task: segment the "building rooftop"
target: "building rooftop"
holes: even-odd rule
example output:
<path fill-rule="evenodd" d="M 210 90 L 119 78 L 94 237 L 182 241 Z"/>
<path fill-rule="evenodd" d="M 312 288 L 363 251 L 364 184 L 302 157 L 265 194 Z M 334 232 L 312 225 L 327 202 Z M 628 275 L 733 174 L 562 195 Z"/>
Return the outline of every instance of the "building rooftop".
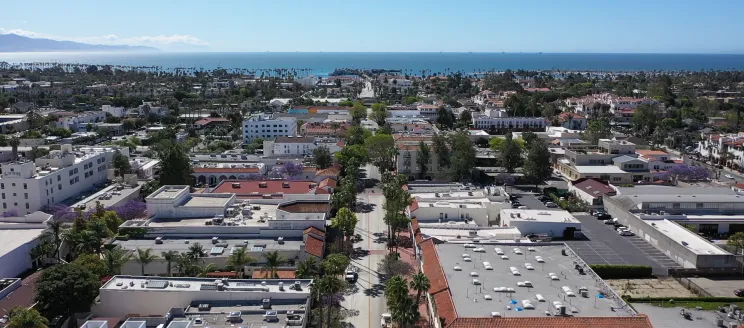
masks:
<path fill-rule="evenodd" d="M 234 193 L 240 196 L 254 196 L 259 197 L 266 194 L 274 194 L 278 193 L 289 194 L 308 194 L 319 184 L 313 181 L 283 180 L 248 181 L 236 181 L 224 180 L 213 189 L 210 193 Z"/>
<path fill-rule="evenodd" d="M 617 303 L 611 298 L 598 298 L 599 291 L 609 295 L 608 287 L 604 283 L 598 284 L 596 278 L 589 274 L 581 274 L 574 268 L 570 257 L 560 254 L 565 245 L 555 244 L 539 246 L 535 244 L 481 244 L 477 246 L 485 248 L 485 252 L 474 252 L 472 248 L 465 248 L 463 243 L 445 243 L 436 246 L 440 263 L 445 275 L 458 317 L 473 318 L 491 317 L 493 312 L 500 312 L 503 317 L 546 317 L 545 312 L 555 313 L 555 301 L 565 305 L 568 315 L 576 317 L 619 317 L 630 316 L 632 312 L 617 308 Z M 495 248 L 500 248 L 509 259 L 504 259 L 496 253 Z M 535 309 L 526 309 L 523 301 L 529 301 Z M 530 282 L 533 287 L 522 287 L 517 283 Z M 587 297 L 583 297 L 579 291 L 584 287 L 587 291 Z M 472 260 L 468 262 L 463 260 L 463 254 L 468 254 Z M 487 262 L 494 268 L 488 271 L 482 262 Z M 494 291 L 494 287 L 499 290 L 512 287 L 513 291 Z M 541 256 L 545 263 L 537 263 L 536 256 Z M 566 296 L 566 289 L 570 290 L 575 296 Z M 515 247 L 524 254 L 515 254 Z M 479 285 L 474 285 L 473 280 L 478 279 Z M 555 275 L 554 279 L 547 277 L 551 273 Z M 534 269 L 527 269 L 529 263 Z M 517 274 L 513 274 L 511 268 L 515 269 Z M 545 301 L 539 301 L 541 296 Z"/>
<path fill-rule="evenodd" d="M 302 238 L 285 238 L 281 243 L 275 239 L 261 238 L 219 239 L 218 244 L 213 244 L 212 239 L 206 238 L 173 239 L 169 238 L 163 238 L 161 244 L 157 244 L 154 239 L 142 239 L 116 240 L 112 244 L 121 246 L 124 250 L 148 249 L 152 249 L 156 255 L 166 251 L 188 252 L 190 247 L 197 243 L 201 244 L 209 257 L 229 256 L 233 248 L 240 247 L 246 247 L 249 252 L 290 251 L 295 251 L 300 249 L 303 244 Z"/>
<path fill-rule="evenodd" d="M 41 275 L 41 271 L 38 271 L 23 279 L 20 286 L 4 297 L 0 298 L 0 317 L 7 315 L 10 310 L 18 306 L 27 308 L 34 304 L 34 298 L 36 293 L 35 288 L 37 279 Z"/>
<path fill-rule="evenodd" d="M 186 202 L 179 206 L 186 207 L 216 207 L 218 208 L 227 206 L 231 200 L 231 198 L 225 197 L 214 197 L 200 196 L 197 194 L 191 194 L 191 195 Z"/>
<path fill-rule="evenodd" d="M 316 138 L 312 137 L 292 136 L 277 136 L 275 142 L 276 143 L 314 143 Z"/>
<path fill-rule="evenodd" d="M 621 174 L 628 173 L 618 167 L 613 165 L 600 165 L 596 166 L 582 165 L 574 166 L 575 170 L 581 174 Z"/>
<path fill-rule="evenodd" d="M 148 198 L 159 199 L 174 199 L 182 192 L 186 189 L 190 189 L 190 186 L 180 185 L 167 185 L 169 186 L 164 186 L 158 190 L 146 197 Z"/>
<path fill-rule="evenodd" d="M 678 224 L 666 219 L 661 220 L 647 220 L 643 221 L 685 247 L 694 253 L 698 255 L 718 254 L 719 255 L 729 255 L 730 253 L 723 250 L 710 243 L 695 233 L 685 228 Z"/>
<path fill-rule="evenodd" d="M 159 277 L 128 276 L 118 275 L 113 277 L 100 288 L 102 289 L 128 291 L 152 291 L 152 290 L 177 292 L 186 291 L 217 290 L 218 287 L 213 278 Z M 308 279 L 285 280 L 279 279 L 258 280 L 250 279 L 231 279 L 224 286 L 226 292 L 238 292 L 242 293 L 249 292 L 272 292 L 276 293 L 280 292 L 280 282 L 284 287 L 282 293 L 303 295 L 309 295 L 309 290 L 308 285 L 313 281 Z M 299 281 L 301 286 L 300 290 L 289 288 L 295 281 Z M 232 298 L 228 296 L 226 300 Z"/>
<path fill-rule="evenodd" d="M 672 186 L 650 185 L 637 185 L 633 187 L 617 187 L 618 194 L 625 195 L 702 195 L 734 195 L 736 194 L 731 188 L 717 187 L 689 187 L 691 188 Z"/>
<path fill-rule="evenodd" d="M 574 187 L 596 197 L 599 197 L 606 194 L 611 194 L 617 192 L 608 184 L 596 179 L 579 179 L 573 182 Z"/>
<path fill-rule="evenodd" d="M 330 212 L 331 208 L 330 202 L 326 201 L 293 201 L 281 204 L 276 209 L 281 210 L 291 213 L 326 213 Z"/>
<path fill-rule="evenodd" d="M 581 223 L 572 214 L 567 211 L 558 209 L 556 210 L 542 210 L 520 209 L 501 209 L 501 215 L 503 218 L 507 218 L 511 221 L 526 221 L 549 222 L 560 222 Z"/>
<path fill-rule="evenodd" d="M 634 195 L 625 195 L 637 204 L 644 203 L 721 203 L 736 203 L 744 201 L 744 195 L 739 195 L 731 194 L 727 195 L 723 194 L 685 194 L 681 195 L 669 194 L 638 194 Z"/>

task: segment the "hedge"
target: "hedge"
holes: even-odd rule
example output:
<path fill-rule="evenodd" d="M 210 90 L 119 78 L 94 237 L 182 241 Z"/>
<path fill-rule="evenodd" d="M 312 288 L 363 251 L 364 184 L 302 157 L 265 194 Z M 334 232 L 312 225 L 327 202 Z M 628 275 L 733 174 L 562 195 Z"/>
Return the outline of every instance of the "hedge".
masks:
<path fill-rule="evenodd" d="M 631 279 L 648 278 L 652 277 L 652 266 L 636 265 L 621 265 L 599 264 L 593 264 L 589 267 L 602 278 L 605 279 Z"/>
<path fill-rule="evenodd" d="M 627 297 L 623 297 L 627 302 L 644 303 L 667 302 L 672 300 L 676 303 L 699 302 L 722 302 L 726 303 L 737 302 L 743 302 L 744 298 L 740 297 L 643 297 L 639 298 Z"/>

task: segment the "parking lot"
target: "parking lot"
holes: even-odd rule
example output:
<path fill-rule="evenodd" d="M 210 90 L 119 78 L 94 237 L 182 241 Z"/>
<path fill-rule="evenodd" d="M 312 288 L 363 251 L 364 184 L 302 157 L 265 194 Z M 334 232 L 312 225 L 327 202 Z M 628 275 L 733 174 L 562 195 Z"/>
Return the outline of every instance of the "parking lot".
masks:
<path fill-rule="evenodd" d="M 543 203 L 538 200 L 534 194 L 524 193 L 519 193 L 519 198 L 516 200 L 520 203 L 524 206 L 525 206 L 529 209 L 534 209 L 538 210 L 549 209 Z"/>
<path fill-rule="evenodd" d="M 574 215 L 582 224 L 582 231 L 588 240 L 565 241 L 584 261 L 590 264 L 622 264 L 645 265 L 652 266 L 654 275 L 665 276 L 668 268 L 681 268 L 678 264 L 637 236 L 620 236 L 614 229 L 613 225 L 606 225 L 601 221 L 590 215 Z"/>

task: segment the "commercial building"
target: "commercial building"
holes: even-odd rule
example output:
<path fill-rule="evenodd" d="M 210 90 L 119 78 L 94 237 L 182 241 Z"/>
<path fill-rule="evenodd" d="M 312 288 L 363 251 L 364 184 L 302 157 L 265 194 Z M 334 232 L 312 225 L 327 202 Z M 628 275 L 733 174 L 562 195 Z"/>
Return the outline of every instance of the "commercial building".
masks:
<path fill-rule="evenodd" d="M 93 127 L 96 123 L 103 122 L 106 118 L 106 113 L 102 111 L 99 112 L 96 111 L 92 112 L 85 112 L 77 115 L 60 117 L 57 119 L 56 126 L 58 128 L 63 128 L 68 129 L 74 132 L 83 131 L 88 131 L 88 126 Z"/>
<path fill-rule="evenodd" d="M 313 151 L 317 146 L 315 139 L 315 137 L 309 136 L 279 136 L 273 141 L 264 141 L 265 156 L 302 156 L 311 155 Z M 269 152 L 265 153 L 268 148 Z"/>
<path fill-rule="evenodd" d="M 47 227 L 47 221 L 51 219 L 51 215 L 41 212 L 36 212 L 26 215 L 10 215 L 0 218 L 0 250 L 0 277 L 5 277 L 9 278 L 16 277 L 33 267 L 33 263 L 31 257 L 29 256 L 31 249 L 38 245 L 40 238 Z"/>
<path fill-rule="evenodd" d="M 477 226 L 486 227 L 498 223 L 500 210 L 510 206 L 505 197 L 496 195 L 488 195 L 484 189 L 476 190 L 464 189 L 462 185 L 454 184 L 429 185 L 423 184 L 409 184 L 409 191 L 414 199 L 413 203 L 408 207 L 407 213 L 411 218 L 415 218 L 421 223 L 440 223 L 447 224 L 463 222 L 476 224 Z"/>
<path fill-rule="evenodd" d="M 2 177 L 0 177 L 0 192 L 2 196 L 2 211 L 12 211 L 20 215 L 32 213 L 44 206 L 59 203 L 69 198 L 73 197 L 106 181 L 108 176 L 108 168 L 115 152 L 119 148 L 107 147 L 85 147 L 73 148 L 70 144 L 61 145 L 61 150 L 51 152 L 45 156 L 37 158 L 33 161 L 25 160 L 15 161 L 2 164 Z M 124 148 L 120 150 L 123 155 L 128 156 L 128 149 Z"/>
<path fill-rule="evenodd" d="M 184 218 L 210 218 L 219 215 L 223 216 L 227 214 L 228 208 L 234 204 L 236 200 L 235 194 L 225 193 L 214 193 L 210 194 L 200 193 L 190 193 L 190 186 L 168 185 L 160 188 L 146 197 L 147 211 L 152 218 L 161 219 Z"/>
<path fill-rule="evenodd" d="M 219 162 L 200 162 L 193 165 L 193 171 L 192 175 L 198 184 L 214 186 L 219 182 L 225 180 L 244 180 L 255 177 L 259 175 L 264 175 L 267 171 L 267 165 L 259 162 L 255 163 L 245 162 L 241 163 Z"/>
<path fill-rule="evenodd" d="M 16 307 L 29 308 L 33 306 L 36 303 L 34 299 L 36 294 L 36 282 L 42 271 L 38 271 L 21 280 L 17 278 L 6 278 L 0 279 L 0 318 L 7 318 L 10 311 Z M 4 327 L 2 323 L 0 323 L 0 327 Z"/>
<path fill-rule="evenodd" d="M 167 278 L 132 276 L 114 276 L 100 288 L 98 300 L 91 309 L 93 316 L 147 321 L 146 326 L 163 324 L 175 328 L 188 328 L 192 326 L 230 327 L 236 323 L 248 327 L 267 327 L 306 326 L 306 311 L 310 306 L 310 285 L 313 280 L 303 279 L 273 280 L 194 278 Z M 199 323 L 195 322 L 196 317 L 200 318 Z"/>
<path fill-rule="evenodd" d="M 598 206 L 602 205 L 603 197 L 609 196 L 613 196 L 617 194 L 616 189 L 611 186 L 608 182 L 592 178 L 581 178 L 583 179 L 578 179 L 569 183 L 568 188 L 569 192 L 573 193 L 577 197 L 592 206 Z"/>
<path fill-rule="evenodd" d="M 651 328 L 648 317 L 638 314 L 598 276 L 565 244 L 551 243 L 497 243 L 435 242 L 431 239 L 416 237 L 419 267 L 432 283 L 425 296 L 429 318 L 435 327 L 565 327 L 594 328 L 598 327 L 633 328 Z"/>
<path fill-rule="evenodd" d="M 703 157 L 714 163 L 736 169 L 744 168 L 744 131 L 738 133 L 725 135 L 715 134 L 704 136 L 702 141 L 698 145 L 697 152 Z"/>
<path fill-rule="evenodd" d="M 326 186 L 321 186 L 320 182 L 300 180 L 274 180 L 252 181 L 236 181 L 226 180 L 221 182 L 214 188 L 209 191 L 211 193 L 231 193 L 236 194 L 237 198 L 247 200 L 253 203 L 272 204 L 276 205 L 282 202 L 299 198 L 304 199 L 314 199 L 306 196 L 320 196 L 318 199 L 330 197 L 333 187 L 326 184 Z"/>
<path fill-rule="evenodd" d="M 545 118 L 539 117 L 509 117 L 507 111 L 502 109 L 495 109 L 491 110 L 487 110 L 484 115 L 473 115 L 472 122 L 474 128 L 487 130 L 524 129 L 531 129 L 542 130 L 550 124 Z"/>
<path fill-rule="evenodd" d="M 120 118 L 125 117 L 127 113 L 127 109 L 123 107 L 119 107 L 108 105 L 102 105 L 101 110 L 102 112 L 110 114 L 111 116 Z"/>
<path fill-rule="evenodd" d="M 261 114 L 262 115 L 254 115 L 243 121 L 243 138 L 245 143 L 249 143 L 256 138 L 273 139 L 280 136 L 295 136 L 297 133 L 297 120 L 293 117 L 281 117 L 275 118 L 274 116 Z"/>
<path fill-rule="evenodd" d="M 517 228 L 523 235 L 537 234 L 570 239 L 574 238 L 574 233 L 581 230 L 581 223 L 572 214 L 567 211 L 561 210 L 542 210 L 520 209 L 502 209 L 500 216 L 501 226 Z"/>
<path fill-rule="evenodd" d="M 348 123 L 342 122 L 308 122 L 303 124 L 300 128 L 300 135 L 304 136 L 313 137 L 341 138 L 345 136 L 347 131 L 350 126 Z"/>

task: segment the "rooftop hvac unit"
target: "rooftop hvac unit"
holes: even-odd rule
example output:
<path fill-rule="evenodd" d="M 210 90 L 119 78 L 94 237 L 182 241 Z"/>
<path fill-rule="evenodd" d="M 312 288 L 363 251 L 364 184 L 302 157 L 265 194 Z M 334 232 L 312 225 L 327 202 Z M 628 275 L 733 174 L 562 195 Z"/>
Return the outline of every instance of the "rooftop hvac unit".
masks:
<path fill-rule="evenodd" d="M 217 244 L 219 242 L 219 238 L 217 237 L 212 237 L 211 241 L 213 245 L 214 244 Z"/>
<path fill-rule="evenodd" d="M 263 299 L 262 302 L 262 309 L 271 309 L 271 304 L 270 299 Z"/>
<path fill-rule="evenodd" d="M 282 237 L 278 237 L 277 240 L 278 244 L 284 244 L 284 238 Z"/>
<path fill-rule="evenodd" d="M 162 237 L 156 237 L 155 239 L 155 243 L 158 244 L 163 244 L 163 242 Z"/>
<path fill-rule="evenodd" d="M 294 284 L 294 289 L 299 291 L 300 289 L 301 291 L 301 282 L 299 281 L 295 281 Z"/>
<path fill-rule="evenodd" d="M 284 291 L 284 286 L 283 282 L 278 282 L 278 287 L 280 291 Z"/>

